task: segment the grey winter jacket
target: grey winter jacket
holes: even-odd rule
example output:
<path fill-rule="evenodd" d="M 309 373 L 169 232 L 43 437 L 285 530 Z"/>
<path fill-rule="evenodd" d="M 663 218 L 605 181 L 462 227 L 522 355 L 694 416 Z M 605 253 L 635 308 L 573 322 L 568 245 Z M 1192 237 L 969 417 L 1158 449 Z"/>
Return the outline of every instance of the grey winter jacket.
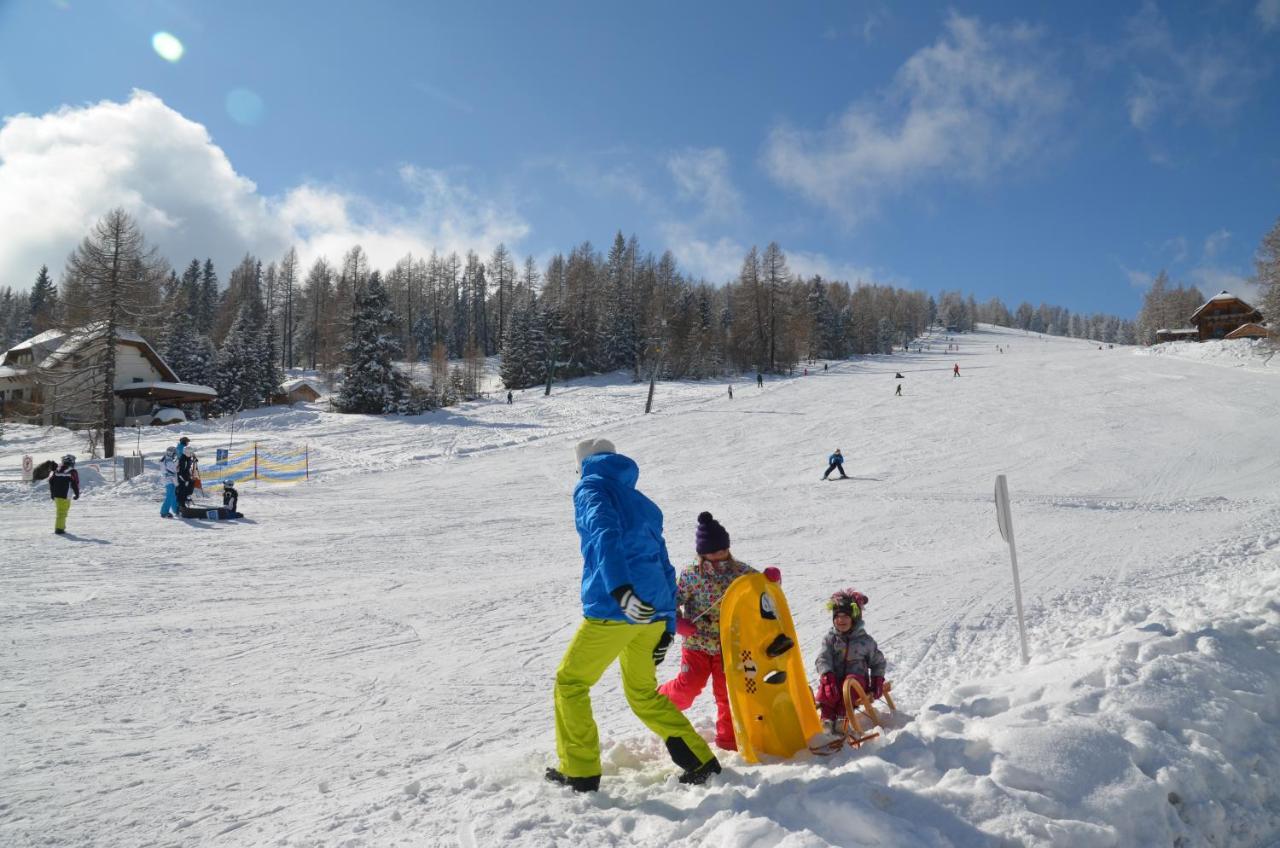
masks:
<path fill-rule="evenodd" d="M 886 661 L 876 642 L 863 628 L 863 624 L 860 618 L 847 633 L 842 634 L 833 627 L 825 637 L 815 663 L 818 674 L 834 673 L 839 681 L 849 674 L 861 674 L 869 677 L 884 676 L 886 668 Z"/>

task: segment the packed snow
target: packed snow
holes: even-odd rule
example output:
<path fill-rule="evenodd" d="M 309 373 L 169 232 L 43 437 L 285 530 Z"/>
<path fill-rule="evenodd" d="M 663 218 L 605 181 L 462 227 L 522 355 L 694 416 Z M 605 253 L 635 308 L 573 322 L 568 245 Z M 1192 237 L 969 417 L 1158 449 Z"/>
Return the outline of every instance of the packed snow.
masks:
<path fill-rule="evenodd" d="M 655 414 L 641 415 L 647 387 L 616 375 L 520 392 L 407 419 L 333 415 L 323 404 L 254 412 L 229 420 L 119 431 L 119 450 L 146 454 L 146 473 L 126 483 L 108 464 L 80 463 L 84 496 L 72 506 L 66 537 L 52 535 L 53 511 L 43 484 L 0 483 L 0 845 L 563 846 L 1270 846 L 1280 839 L 1280 519 L 1280 371 L 1253 342 L 1161 346 L 1149 352 L 986 327 L 977 333 L 923 340 L 925 352 L 860 358 L 765 382 L 690 382 L 658 384 Z M 755 566 L 779 565 L 808 668 L 831 619 L 821 603 L 835 589 L 853 585 L 870 596 L 866 626 L 887 655 L 899 711 L 885 736 L 855 751 L 756 764 L 722 753 L 725 771 L 703 787 L 681 786 L 661 744 L 628 711 L 614 669 L 592 691 L 605 757 L 601 793 L 578 796 L 541 779 L 554 757 L 552 676 L 579 618 L 580 559 L 572 519 L 573 443 L 605 435 L 641 465 L 640 487 L 666 511 L 666 539 L 678 566 L 691 558 L 696 514 L 710 509 L 732 534 L 734 554 Z M 308 448 L 313 479 L 297 485 L 241 484 L 243 522 L 161 521 L 158 454 L 185 432 L 206 464 L 216 447 Z M 7 424 L 0 445 L 0 480 L 15 480 L 23 453 L 40 460 L 86 450 L 80 434 Z M 996 527 L 992 488 L 999 473 L 1008 475 L 1032 656 L 1021 663 L 1008 553 Z M 852 480 L 821 482 L 827 454 L 839 446 Z M 708 690 L 688 714 L 710 740 L 715 708 Z M 676 673 L 674 649 L 658 679 Z"/>

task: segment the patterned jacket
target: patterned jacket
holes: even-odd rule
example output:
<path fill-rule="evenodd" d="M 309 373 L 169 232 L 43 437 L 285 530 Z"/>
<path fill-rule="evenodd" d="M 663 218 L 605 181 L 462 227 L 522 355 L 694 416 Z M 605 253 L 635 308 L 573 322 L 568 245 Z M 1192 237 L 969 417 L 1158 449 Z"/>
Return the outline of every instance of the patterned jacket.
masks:
<path fill-rule="evenodd" d="M 886 668 L 886 661 L 876 642 L 863 628 L 863 621 L 859 618 L 848 632 L 843 634 L 832 627 L 826 636 L 815 663 L 819 676 L 830 672 L 835 674 L 838 681 L 851 674 L 861 674 L 869 677 L 884 676 Z"/>
<path fill-rule="evenodd" d="M 720 601 L 732 582 L 740 576 L 755 572 L 754 568 L 731 558 L 721 562 L 702 560 L 685 568 L 677 580 L 676 602 L 683 618 L 696 619 L 697 634 L 684 637 L 683 647 L 715 655 L 721 654 L 720 629 Z"/>

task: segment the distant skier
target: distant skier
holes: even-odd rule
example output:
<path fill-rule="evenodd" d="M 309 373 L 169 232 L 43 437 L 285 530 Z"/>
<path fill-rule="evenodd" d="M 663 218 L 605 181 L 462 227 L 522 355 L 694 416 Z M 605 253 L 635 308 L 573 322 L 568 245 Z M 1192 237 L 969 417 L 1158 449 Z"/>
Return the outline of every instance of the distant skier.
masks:
<path fill-rule="evenodd" d="M 762 373 L 758 372 L 756 379 L 758 388 L 763 388 L 763 378 Z"/>
<path fill-rule="evenodd" d="M 178 468 L 177 449 L 173 446 L 168 446 L 162 460 L 162 465 L 165 494 L 160 513 L 162 518 L 174 518 L 178 512 L 178 501 L 176 491 L 178 479 Z"/>
<path fill-rule="evenodd" d="M 822 477 L 823 480 L 828 479 L 828 475 L 834 470 L 838 470 L 842 479 L 847 479 L 848 475 L 846 475 L 843 469 L 844 459 L 839 447 L 829 457 L 829 465 Z"/>
<path fill-rule="evenodd" d="M 513 404 L 513 394 L 511 390 L 508 390 L 507 394 L 506 399 L 507 404 L 509 405 Z"/>
<path fill-rule="evenodd" d="M 657 691 L 656 666 L 664 659 L 675 630 L 675 575 L 662 534 L 662 511 L 636 488 L 639 470 L 634 460 L 617 453 L 613 444 L 606 439 L 588 439 L 575 446 L 581 478 L 574 490 L 575 520 L 584 561 L 581 591 L 583 618 L 558 668 L 555 681 L 555 721 L 558 767 L 546 769 L 545 778 L 579 792 L 598 791 L 602 769 L 598 730 L 591 708 L 590 689 L 615 660 L 619 662 L 626 701 L 637 717 L 663 740 L 670 756 L 683 770 L 679 782 L 699 785 L 721 770 L 720 763 L 686 717 Z"/>
<path fill-rule="evenodd" d="M 731 401 L 733 398 L 733 389 L 732 384 L 728 385 L 728 397 Z"/>
<path fill-rule="evenodd" d="M 902 396 L 902 384 L 900 383 L 896 386 L 895 396 Z"/>
<path fill-rule="evenodd" d="M 688 709 L 703 690 L 710 676 L 716 707 L 715 745 L 723 750 L 736 752 L 737 748 L 721 653 L 719 604 L 730 585 L 740 576 L 756 572 L 754 568 L 733 558 L 730 552 L 730 537 L 724 527 L 708 512 L 698 514 L 694 545 L 699 561 L 681 571 L 676 590 L 677 617 L 676 630 L 683 637 L 679 675 L 660 686 L 657 690 L 683 712 Z M 773 567 L 765 569 L 766 576 L 778 583 L 781 578 L 780 571 Z"/>
<path fill-rule="evenodd" d="M 824 372 L 828 371 L 828 364 L 826 363 L 824 363 Z"/>
<path fill-rule="evenodd" d="M 960 370 L 957 362 L 953 366 L 953 378 L 960 376 Z"/>
<path fill-rule="evenodd" d="M 815 663 L 820 679 L 817 700 L 823 720 L 829 732 L 836 732 L 836 724 L 845 712 L 842 693 L 845 678 L 853 676 L 872 699 L 883 695 L 885 690 L 884 680 L 886 661 L 876 642 L 863 628 L 863 610 L 869 601 L 865 595 L 852 589 L 846 589 L 835 592 L 827 604 L 832 613 L 833 626 L 824 639 Z"/>
<path fill-rule="evenodd" d="M 50 474 L 48 483 L 51 498 L 55 504 L 56 515 L 55 520 L 55 534 L 66 534 L 66 521 L 72 499 L 78 500 L 80 493 L 78 473 L 75 469 L 75 455 L 68 454 L 63 456 L 57 469 Z M 73 494 L 73 498 L 68 498 L 68 494 Z"/>

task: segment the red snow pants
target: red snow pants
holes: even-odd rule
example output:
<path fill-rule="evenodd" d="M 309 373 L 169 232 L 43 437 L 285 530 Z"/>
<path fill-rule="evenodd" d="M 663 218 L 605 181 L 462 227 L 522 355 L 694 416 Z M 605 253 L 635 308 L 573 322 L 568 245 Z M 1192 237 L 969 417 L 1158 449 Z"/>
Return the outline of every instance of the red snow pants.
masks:
<path fill-rule="evenodd" d="M 737 747 L 721 655 L 681 647 L 681 670 L 676 677 L 660 686 L 658 692 L 666 697 L 681 711 L 687 710 L 705 687 L 709 675 L 717 710 L 715 745 L 723 750 L 736 751 Z"/>

